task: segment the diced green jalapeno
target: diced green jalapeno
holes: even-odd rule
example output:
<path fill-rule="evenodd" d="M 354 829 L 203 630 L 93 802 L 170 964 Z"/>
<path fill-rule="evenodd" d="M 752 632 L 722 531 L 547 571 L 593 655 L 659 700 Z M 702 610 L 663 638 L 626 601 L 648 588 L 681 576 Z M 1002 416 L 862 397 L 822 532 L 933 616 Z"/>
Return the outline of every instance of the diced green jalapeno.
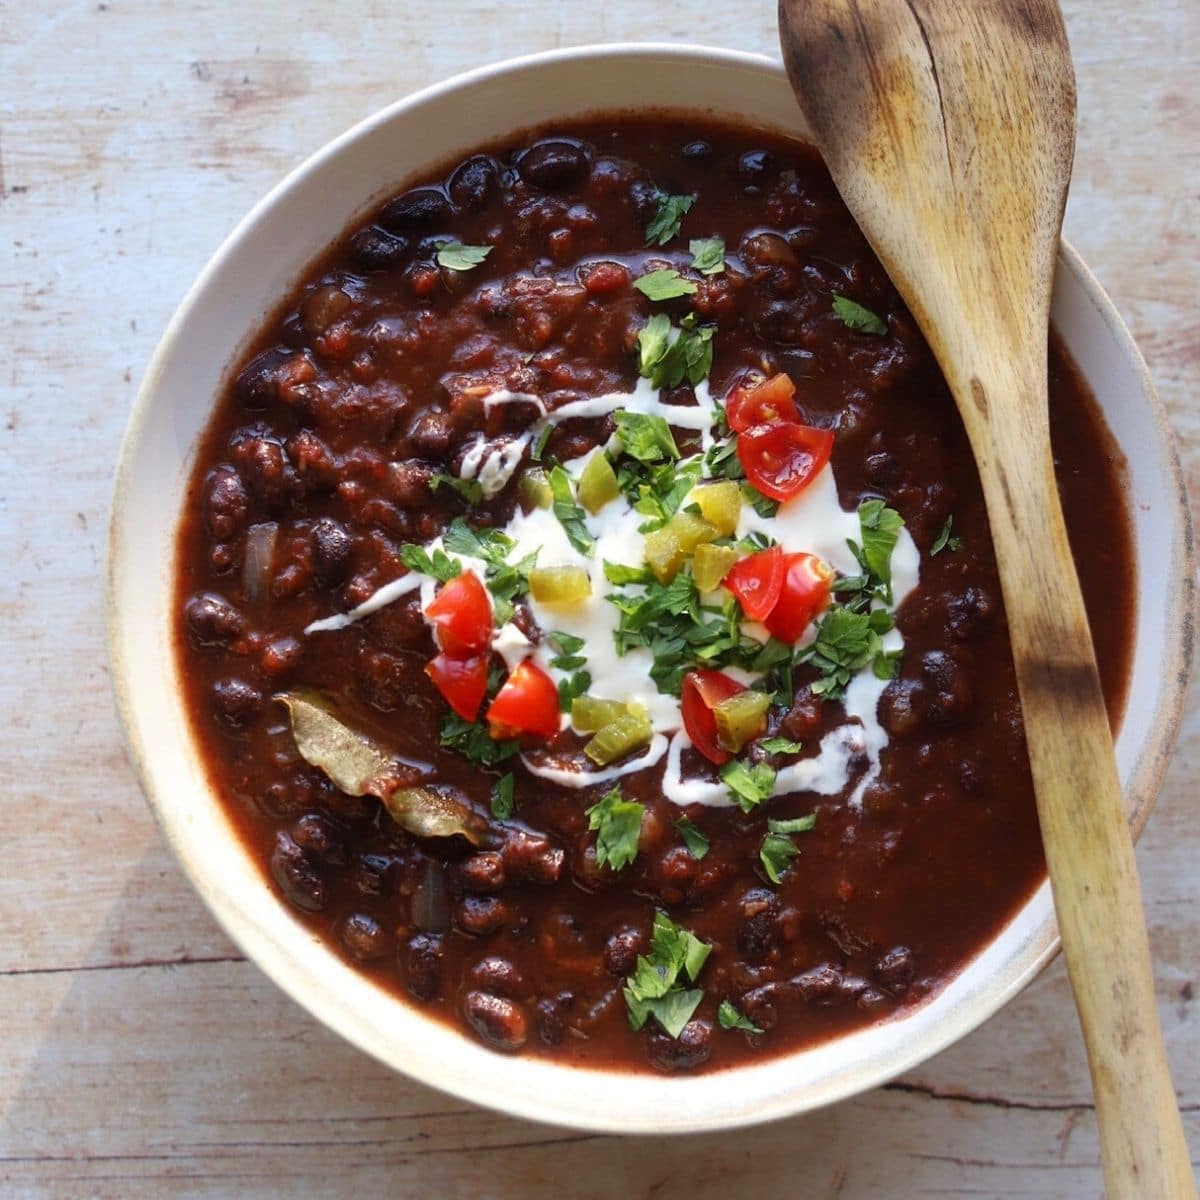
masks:
<path fill-rule="evenodd" d="M 594 733 L 603 727 L 626 715 L 627 709 L 625 704 L 619 701 L 596 698 L 586 695 L 573 698 L 571 710 L 571 720 L 573 729 L 579 733 Z"/>
<path fill-rule="evenodd" d="M 742 500 L 739 485 L 731 480 L 706 484 L 697 488 L 692 495 L 704 518 L 713 525 L 720 536 L 731 536 L 736 530 L 740 516 Z"/>
<path fill-rule="evenodd" d="M 597 765 L 603 766 L 610 764 L 636 748 L 649 742 L 653 735 L 653 729 L 647 715 L 627 712 L 615 720 L 603 726 L 591 739 L 584 748 L 585 755 Z"/>
<path fill-rule="evenodd" d="M 734 695 L 716 705 L 713 710 L 717 728 L 717 740 L 720 747 L 732 753 L 738 753 L 748 741 L 766 730 L 766 714 L 770 704 L 770 698 L 766 693 L 752 690 L 745 690 Z"/>
<path fill-rule="evenodd" d="M 578 490 L 578 502 L 593 515 L 620 494 L 617 478 L 604 450 L 600 448 L 593 453 L 585 465 L 579 481 Z"/>
<path fill-rule="evenodd" d="M 669 528 L 664 527 L 646 535 L 645 544 L 646 562 L 656 579 L 661 583 L 668 583 L 678 572 L 684 561 L 684 552 L 677 537 Z"/>
<path fill-rule="evenodd" d="M 523 501 L 531 507 L 542 508 L 549 508 L 553 500 L 553 494 L 546 472 L 540 468 L 532 468 L 527 470 L 522 474 L 519 484 L 519 493 Z"/>
<path fill-rule="evenodd" d="M 738 552 L 731 547 L 703 544 L 696 548 L 693 561 L 693 571 L 697 588 L 703 592 L 712 591 L 719 585 L 738 558 Z"/>
<path fill-rule="evenodd" d="M 533 599 L 541 603 L 567 606 L 577 604 L 590 597 L 592 591 L 590 578 L 585 570 L 578 566 L 553 566 L 549 567 L 535 567 L 529 573 L 529 587 Z"/>
<path fill-rule="evenodd" d="M 699 515 L 685 511 L 680 511 L 671 517 L 664 528 L 676 538 L 684 555 L 691 555 L 699 545 L 713 541 L 717 534 L 715 526 Z"/>

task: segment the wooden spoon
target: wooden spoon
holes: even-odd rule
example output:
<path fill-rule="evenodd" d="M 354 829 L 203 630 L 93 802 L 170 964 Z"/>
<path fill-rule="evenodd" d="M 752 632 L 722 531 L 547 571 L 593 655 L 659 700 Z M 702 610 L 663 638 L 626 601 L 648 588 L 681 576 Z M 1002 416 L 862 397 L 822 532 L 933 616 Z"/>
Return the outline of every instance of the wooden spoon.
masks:
<path fill-rule="evenodd" d="M 1047 346 L 1050 293 L 1073 154 L 1075 109 L 1074 76 L 1062 19 L 1054 0 L 779 0 L 782 49 L 790 80 L 838 189 L 921 327 L 951 387 L 978 462 L 1007 610 L 1045 852 L 1066 960 L 1084 1034 L 1094 1087 L 1107 1189 L 1113 1200 L 1166 1200 L 1197 1195 L 1162 1041 L 1137 874 L 1090 633 L 1063 522 L 1052 464 L 1047 411 Z"/>

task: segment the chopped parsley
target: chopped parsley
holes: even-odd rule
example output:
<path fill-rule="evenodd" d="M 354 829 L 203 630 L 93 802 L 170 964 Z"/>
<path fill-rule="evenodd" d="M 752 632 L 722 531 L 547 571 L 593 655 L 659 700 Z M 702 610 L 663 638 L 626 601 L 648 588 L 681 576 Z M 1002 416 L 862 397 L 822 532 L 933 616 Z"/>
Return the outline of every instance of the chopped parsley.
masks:
<path fill-rule="evenodd" d="M 659 463 L 665 460 L 678 460 L 680 454 L 668 422 L 661 416 L 620 409 L 616 411 L 616 431 L 624 453 L 645 464 Z"/>
<path fill-rule="evenodd" d="M 437 243 L 436 260 L 441 267 L 456 271 L 467 271 L 481 264 L 491 252 L 493 247 L 489 245 L 475 246 L 445 240 Z"/>
<path fill-rule="evenodd" d="M 445 583 L 461 574 L 463 568 L 460 562 L 451 559 L 443 550 L 435 548 L 431 553 L 422 546 L 410 543 L 401 546 L 399 553 L 401 561 L 412 570 L 429 576 L 440 582 Z"/>
<path fill-rule="evenodd" d="M 586 525 L 584 510 L 576 503 L 569 476 L 561 466 L 555 465 L 550 472 L 549 481 L 553 497 L 552 511 L 562 526 L 572 546 L 581 553 L 590 555 L 596 543 Z"/>
<path fill-rule="evenodd" d="M 961 548 L 962 542 L 961 537 L 952 534 L 953 515 L 949 515 L 930 549 L 930 555 L 935 556 L 943 550 L 956 551 Z"/>
<path fill-rule="evenodd" d="M 579 670 L 557 682 L 560 710 L 566 713 L 571 711 L 572 703 L 575 698 L 586 693 L 591 686 L 592 681 L 590 673 L 585 670 Z"/>
<path fill-rule="evenodd" d="M 448 486 L 462 499 L 469 504 L 479 504 L 483 498 L 483 489 L 481 483 L 475 479 L 464 479 L 442 472 L 437 472 L 431 477 L 430 482 L 431 491 L 436 492 L 441 486 Z"/>
<path fill-rule="evenodd" d="M 657 389 L 678 387 L 685 379 L 694 386 L 707 377 L 712 366 L 714 325 L 700 326 L 695 312 L 685 315 L 672 340 L 672 327 L 666 314 L 658 313 L 653 315 L 639 333 L 639 373 L 650 380 Z"/>
<path fill-rule="evenodd" d="M 703 998 L 703 988 L 684 988 L 683 979 L 695 983 L 712 947 L 675 923 L 662 911 L 655 913 L 650 956 L 639 956 L 633 973 L 627 978 L 623 991 L 627 1006 L 630 1026 L 635 1031 L 641 1030 L 652 1015 L 671 1038 L 678 1038 Z"/>
<path fill-rule="evenodd" d="M 485 560 L 485 583 L 493 598 L 494 620 L 500 626 L 510 619 L 513 613 L 515 600 L 528 591 L 528 574 L 535 566 L 538 550 L 513 563 L 506 561 L 516 546 L 515 541 L 502 531 L 490 528 L 474 528 L 460 517 L 455 519 L 448 528 L 443 538 L 446 548 L 454 553 Z"/>
<path fill-rule="evenodd" d="M 683 217 L 692 207 L 696 199 L 696 195 L 671 195 L 659 193 L 657 210 L 646 228 L 645 245 L 664 245 L 679 234 Z"/>
<path fill-rule="evenodd" d="M 816 826 L 816 815 L 811 813 L 801 817 L 786 819 L 779 819 L 769 818 L 767 823 L 769 832 L 777 834 L 791 834 L 810 831 Z"/>
<path fill-rule="evenodd" d="M 530 453 L 533 461 L 541 461 L 547 445 L 555 427 L 553 423 L 546 423 L 539 431 L 532 445 Z"/>
<path fill-rule="evenodd" d="M 799 851 L 790 835 L 811 830 L 816 824 L 815 814 L 809 814 L 803 817 L 791 819 L 768 819 L 768 834 L 764 837 L 760 850 L 760 861 L 769 880 L 776 885 L 780 884 L 782 874 L 786 872 Z"/>
<path fill-rule="evenodd" d="M 842 321 L 849 328 L 882 336 L 887 334 L 888 328 L 885 322 L 875 313 L 861 305 L 841 295 L 834 295 L 832 303 L 833 311 Z"/>
<path fill-rule="evenodd" d="M 853 593 L 846 604 L 857 611 L 865 610 L 873 599 L 888 605 L 892 604 L 891 573 L 891 558 L 904 522 L 899 513 L 877 498 L 860 503 L 858 511 L 862 541 L 861 546 L 852 539 L 847 539 L 847 543 L 860 567 L 860 575 L 840 579 L 833 589 L 840 593 Z"/>
<path fill-rule="evenodd" d="M 895 659 L 881 648 L 881 636 L 894 626 L 892 613 L 882 609 L 858 613 L 843 605 L 836 605 L 829 608 L 818 622 L 815 640 L 797 654 L 797 661 L 810 663 L 817 668 L 820 678 L 811 684 L 812 693 L 832 699 L 840 698 L 854 675 L 875 663 L 877 673 L 885 668 L 892 672 Z M 890 678 L 890 673 L 881 677 Z"/>
<path fill-rule="evenodd" d="M 587 661 L 586 656 L 579 653 L 586 645 L 585 638 L 559 631 L 547 633 L 547 641 L 557 655 L 549 661 L 551 666 L 564 671 L 572 671 L 585 666 Z"/>
<path fill-rule="evenodd" d="M 702 467 L 699 457 L 679 463 L 671 461 L 659 464 L 622 460 L 617 473 L 618 485 L 633 509 L 648 517 L 648 521 L 639 527 L 639 531 L 645 533 L 661 526 L 678 511 L 685 498 L 699 480 Z"/>
<path fill-rule="evenodd" d="M 755 1034 L 760 1034 L 765 1032 L 742 1014 L 728 999 L 722 1000 L 718 1008 L 718 1022 L 722 1029 L 729 1030 L 738 1030 Z"/>
<path fill-rule="evenodd" d="M 776 780 L 776 771 L 765 763 L 749 764 L 735 757 L 720 767 L 718 774 L 744 812 L 752 811 L 772 796 Z"/>
<path fill-rule="evenodd" d="M 614 871 L 619 871 L 634 861 L 637 855 L 644 807 L 641 803 L 623 799 L 619 786 L 614 786 L 601 800 L 586 810 L 589 830 L 596 832 L 596 859 L 599 866 L 607 866 Z"/>
<path fill-rule="evenodd" d="M 514 813 L 514 777 L 511 773 L 507 773 L 494 783 L 491 791 L 490 806 L 493 817 L 498 820 L 508 820 Z"/>
<path fill-rule="evenodd" d="M 520 740 L 493 740 L 486 725 L 467 721 L 451 711 L 443 718 L 440 729 L 440 745 L 465 756 L 470 762 L 483 766 L 491 766 L 506 760 L 520 751 Z"/>
<path fill-rule="evenodd" d="M 694 294 L 697 290 L 697 284 L 681 277 L 676 269 L 660 269 L 648 273 L 635 280 L 634 287 L 648 297 L 651 301 L 660 302 Z"/>
<path fill-rule="evenodd" d="M 698 272 L 707 275 L 723 273 L 725 269 L 725 242 L 720 236 L 702 239 L 695 239 L 689 242 L 689 251 L 692 256 L 692 268 Z"/>
<path fill-rule="evenodd" d="M 781 736 L 774 736 L 759 740 L 758 745 L 766 754 L 798 754 L 803 747 L 801 742 L 792 740 Z"/>
<path fill-rule="evenodd" d="M 682 816 L 674 822 L 675 828 L 680 834 L 691 857 L 698 861 L 703 859 L 710 850 L 710 841 L 688 817 Z"/>

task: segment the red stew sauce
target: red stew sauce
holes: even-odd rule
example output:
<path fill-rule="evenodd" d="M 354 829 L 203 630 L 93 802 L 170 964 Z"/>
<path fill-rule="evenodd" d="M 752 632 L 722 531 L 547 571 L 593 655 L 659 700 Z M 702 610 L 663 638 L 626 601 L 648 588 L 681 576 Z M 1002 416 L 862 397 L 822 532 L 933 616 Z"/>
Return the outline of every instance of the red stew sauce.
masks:
<path fill-rule="evenodd" d="M 177 647 L 187 704 L 213 788 L 282 903 L 377 984 L 494 1048 L 592 1067 L 671 1071 L 721 1068 L 791 1051 L 897 1015 L 931 996 L 995 935 L 1045 875 L 1003 604 L 977 472 L 956 409 L 924 340 L 810 148 L 778 137 L 695 119 L 618 117 L 514 136 L 389 199 L 330 250 L 264 325 L 220 398 L 198 454 L 177 548 Z M 640 333 L 655 313 L 711 330 L 710 395 L 783 374 L 793 382 L 797 423 L 832 436 L 832 466 L 842 509 L 876 498 L 899 513 L 920 554 L 919 582 L 895 615 L 905 648 L 877 709 L 888 738 L 879 775 L 854 808 L 843 794 L 787 793 L 750 808 L 675 805 L 661 793 L 662 763 L 616 779 L 621 803 L 642 805 L 631 863 L 603 862 L 587 814 L 614 785 L 570 789 L 531 774 L 517 755 L 490 767 L 440 743 L 451 708 L 425 669 L 438 651 L 415 590 L 342 629 L 306 634 L 308 624 L 352 609 L 407 572 L 401 549 L 439 538 L 456 518 L 474 529 L 503 528 L 522 504 L 533 446 L 499 493 L 482 499 L 450 485 L 479 431 L 501 446 L 537 423 L 535 404 L 484 404 L 499 389 L 539 397 L 545 410 L 637 385 Z M 1079 373 L 1054 339 L 1049 360 L 1052 432 L 1059 483 L 1114 726 L 1123 702 L 1132 636 L 1134 571 L 1120 456 Z M 399 784 L 434 783 L 486 831 L 479 839 L 413 836 L 371 795 L 349 795 L 300 755 L 280 693 L 322 695 L 343 722 L 393 761 Z M 701 992 L 674 1037 L 655 1010 L 634 1030 L 626 982 L 670 953 L 651 944 L 656 912 L 711 949 L 693 976 L 678 968 L 673 994 Z M 792 698 L 775 696 L 760 733 L 813 751 L 845 719 L 840 702 L 810 691 L 821 671 L 811 661 L 794 667 Z M 550 423 L 540 468 L 577 459 L 613 436 L 613 414 Z M 792 834 L 775 883 L 762 857 L 768 822 L 813 816 L 812 829 Z M 651 270 L 673 270 L 694 289 L 664 301 L 632 286 Z M 700 270 L 691 241 L 722 238 L 722 270 Z M 882 333 L 833 309 L 842 296 L 882 323 Z M 511 774 L 511 816 L 493 815 L 494 790 Z M 519 593 L 513 620 L 536 641 L 542 636 Z M 746 764 L 778 762 L 755 741 L 740 752 Z M 493 696 L 507 671 L 484 650 Z M 687 377 L 662 399 L 692 404 Z M 678 822 L 709 844 L 699 858 Z M 686 768 L 717 770 L 689 749 Z M 557 740 L 576 749 L 587 739 L 567 730 Z M 556 741 L 525 733 L 525 751 Z M 696 434 L 674 431 L 686 457 Z M 475 731 L 487 742 L 486 700 Z M 694 197 L 680 213 L 664 197 Z"/>

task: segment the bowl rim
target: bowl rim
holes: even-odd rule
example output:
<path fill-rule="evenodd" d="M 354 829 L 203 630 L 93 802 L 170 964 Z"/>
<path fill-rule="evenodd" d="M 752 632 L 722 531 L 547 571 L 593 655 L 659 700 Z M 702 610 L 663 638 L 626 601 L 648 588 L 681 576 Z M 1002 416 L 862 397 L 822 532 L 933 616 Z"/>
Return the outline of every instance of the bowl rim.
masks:
<path fill-rule="evenodd" d="M 133 697 L 139 686 L 125 659 L 123 640 L 134 633 L 122 625 L 119 585 L 133 530 L 127 528 L 127 499 L 159 381 L 179 335 L 213 279 L 239 250 L 246 233 L 286 194 L 349 145 L 411 110 L 478 83 L 548 65 L 621 58 L 672 58 L 701 67 L 739 67 L 784 77 L 783 64 L 766 55 L 686 43 L 639 42 L 581 45 L 508 58 L 451 76 L 392 101 L 317 149 L 276 183 L 229 232 L 178 304 L 151 357 L 129 415 L 118 457 L 108 535 L 105 608 L 107 657 L 123 741 L 142 792 L 181 868 L 222 929 L 254 965 L 316 1019 L 363 1051 L 425 1085 L 512 1115 L 576 1129 L 615 1133 L 683 1133 L 735 1128 L 777 1119 L 833 1103 L 882 1084 L 932 1057 L 981 1025 L 1026 987 L 1061 949 L 1052 910 L 1028 942 L 1024 966 L 970 1005 L 957 1005 L 937 1029 L 910 1044 L 902 1043 L 814 1095 L 801 1088 L 774 1099 L 765 1111 L 744 1111 L 730 1115 L 664 1114 L 661 1126 L 634 1130 L 615 1113 L 563 1111 L 551 1096 L 529 1099 L 490 1095 L 467 1080 L 441 1078 L 434 1069 L 415 1069 L 387 1055 L 335 1004 L 298 987 L 295 975 L 270 952 L 274 943 L 243 917 L 214 874 L 202 870 L 187 851 L 177 819 L 157 793 L 149 763 L 152 750 L 135 718 Z M 1190 508 L 1175 438 L 1145 362 L 1110 298 L 1073 248 L 1063 240 L 1058 264 L 1073 276 L 1104 323 L 1121 358 L 1135 371 L 1167 463 L 1173 496 L 1168 560 L 1179 567 L 1166 582 L 1166 611 L 1182 618 L 1176 638 L 1168 637 L 1159 723 L 1133 763 L 1126 794 L 1135 801 L 1128 814 L 1135 838 L 1141 833 L 1163 780 L 1178 735 L 1193 659 L 1196 584 Z M 759 1069 L 752 1063 L 717 1073 L 743 1077 Z M 586 1069 L 552 1062 L 565 1079 Z M 806 1054 L 801 1050 L 768 1061 L 789 1060 Z M 1025 905 L 1048 887 L 1044 882 Z M 641 1076 L 624 1074 L 633 1085 Z M 191 756 L 199 758 L 192 738 Z M 480 1045 L 479 1054 L 495 1055 Z"/>

